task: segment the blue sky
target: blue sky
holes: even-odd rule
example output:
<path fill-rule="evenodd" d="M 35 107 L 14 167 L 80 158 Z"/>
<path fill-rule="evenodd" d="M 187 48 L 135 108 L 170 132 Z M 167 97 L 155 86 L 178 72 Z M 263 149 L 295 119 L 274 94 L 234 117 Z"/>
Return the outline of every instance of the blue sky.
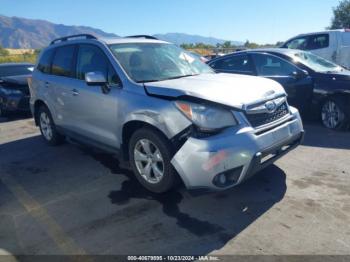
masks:
<path fill-rule="evenodd" d="M 203 35 L 232 40 L 251 41 L 261 43 L 273 43 L 280 40 L 284 40 L 299 33 L 317 31 L 325 29 L 330 23 L 332 15 L 332 8 L 338 5 L 339 0 L 233 0 L 94 0 L 59 0 L 55 1 L 37 0 L 0 0 L 0 14 L 5 15 L 48 20 L 52 22 L 70 25 L 83 25 L 90 26 L 121 35 L 144 34 L 175 32 Z"/>

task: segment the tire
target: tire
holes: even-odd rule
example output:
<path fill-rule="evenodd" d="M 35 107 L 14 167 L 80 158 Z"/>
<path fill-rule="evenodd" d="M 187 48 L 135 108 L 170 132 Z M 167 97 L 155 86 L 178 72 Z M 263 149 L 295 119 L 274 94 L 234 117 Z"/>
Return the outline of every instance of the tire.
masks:
<path fill-rule="evenodd" d="M 41 106 L 38 111 L 36 115 L 37 115 L 37 119 L 42 136 L 46 142 L 48 144 L 51 146 L 55 146 L 63 143 L 64 139 L 62 135 L 58 133 L 55 125 L 50 112 L 48 108 L 45 106 Z"/>
<path fill-rule="evenodd" d="M 345 129 L 348 125 L 348 117 L 345 111 L 345 105 L 342 99 L 341 99 L 337 97 L 333 97 L 331 98 L 327 98 L 322 105 L 321 110 L 321 119 L 323 126 L 330 129 L 337 130 L 341 130 Z"/>
<path fill-rule="evenodd" d="M 172 146 L 170 143 L 160 132 L 150 128 L 143 128 L 134 132 L 129 143 L 129 158 L 132 169 L 138 181 L 148 190 L 154 193 L 163 193 L 168 191 L 177 185 L 179 178 L 171 163 L 171 160 L 173 155 L 172 150 Z"/>

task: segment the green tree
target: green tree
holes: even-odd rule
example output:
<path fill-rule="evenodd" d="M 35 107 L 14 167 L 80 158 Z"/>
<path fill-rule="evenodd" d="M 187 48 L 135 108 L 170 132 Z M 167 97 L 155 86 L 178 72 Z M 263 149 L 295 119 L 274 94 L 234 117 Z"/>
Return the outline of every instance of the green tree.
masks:
<path fill-rule="evenodd" d="M 222 46 L 224 48 L 231 48 L 232 46 L 231 41 L 225 41 Z"/>
<path fill-rule="evenodd" d="M 258 44 L 249 42 L 249 40 L 247 40 L 244 45 L 244 47 L 248 48 L 249 49 L 255 49 L 260 47 Z"/>
<path fill-rule="evenodd" d="M 332 25 L 328 28 L 331 29 L 337 29 L 350 28 L 350 0 L 342 0 L 337 7 L 333 9 L 333 16 L 331 24 Z"/>
<path fill-rule="evenodd" d="M 194 48 L 194 46 L 191 42 L 191 44 L 189 44 L 184 43 L 180 45 L 181 48 L 186 49 L 190 49 Z"/>
<path fill-rule="evenodd" d="M 5 49 L 0 45 L 0 55 L 3 56 L 8 56 L 9 55 L 9 51 Z"/>

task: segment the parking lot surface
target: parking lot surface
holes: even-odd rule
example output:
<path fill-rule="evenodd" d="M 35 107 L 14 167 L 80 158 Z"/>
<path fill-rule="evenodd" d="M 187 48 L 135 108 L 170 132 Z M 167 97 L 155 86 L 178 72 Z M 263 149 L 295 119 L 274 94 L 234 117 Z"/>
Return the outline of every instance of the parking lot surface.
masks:
<path fill-rule="evenodd" d="M 31 119 L 6 120 L 1 119 L 0 127 L 0 249 L 13 254 L 152 254 L 189 254 L 193 255 L 226 254 L 350 254 L 350 133 L 329 131 L 316 124 L 306 124 L 306 136 L 304 144 L 242 185 L 228 191 L 193 197 L 183 187 L 167 194 L 157 195 L 147 192 L 136 182 L 131 173 L 118 167 L 118 161 L 112 156 L 79 146 L 66 143 L 58 147 L 50 147 L 45 144 Z"/>

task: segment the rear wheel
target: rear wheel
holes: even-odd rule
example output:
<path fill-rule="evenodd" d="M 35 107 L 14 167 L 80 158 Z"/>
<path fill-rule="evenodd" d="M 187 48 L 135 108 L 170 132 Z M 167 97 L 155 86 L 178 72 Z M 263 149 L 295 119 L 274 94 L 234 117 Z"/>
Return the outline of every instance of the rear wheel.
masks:
<path fill-rule="evenodd" d="M 172 147 L 168 140 L 161 134 L 159 132 L 149 128 L 144 128 L 139 130 L 135 131 L 130 140 L 129 147 L 129 153 L 131 165 L 134 173 L 139 182 L 148 190 L 155 193 L 162 193 L 168 191 L 176 185 L 178 178 L 176 172 L 170 162 L 172 157 L 171 147 Z"/>
<path fill-rule="evenodd" d="M 46 106 L 41 106 L 38 111 L 37 114 L 39 126 L 42 135 L 46 142 L 50 145 L 54 146 L 62 143 L 64 139 L 64 137 L 58 133 L 55 125 L 52 118 L 51 114 L 49 110 Z"/>
<path fill-rule="evenodd" d="M 339 130 L 343 129 L 347 126 L 348 122 L 347 116 L 345 112 L 344 111 L 344 104 L 342 100 L 338 98 L 330 98 L 326 100 L 322 106 L 321 112 L 321 116 L 322 122 L 324 126 L 330 129 Z"/>

